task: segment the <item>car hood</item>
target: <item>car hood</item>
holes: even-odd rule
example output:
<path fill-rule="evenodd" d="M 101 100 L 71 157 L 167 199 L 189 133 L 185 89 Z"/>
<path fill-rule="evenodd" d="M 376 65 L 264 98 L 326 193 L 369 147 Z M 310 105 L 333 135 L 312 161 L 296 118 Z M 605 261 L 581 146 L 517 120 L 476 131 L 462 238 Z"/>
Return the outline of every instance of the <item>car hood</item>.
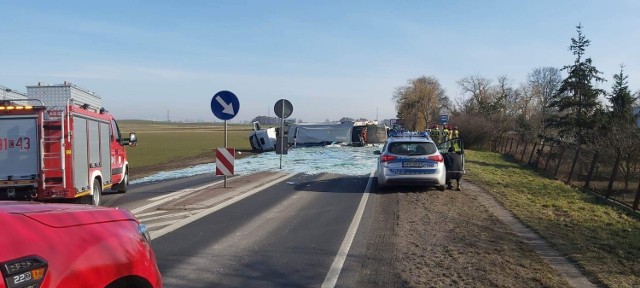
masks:
<path fill-rule="evenodd" d="M 137 221 L 129 211 L 115 208 L 98 207 L 94 206 L 77 204 L 51 204 L 27 202 L 7 201 L 0 201 L 0 214 L 18 214 L 23 215 L 41 223 L 53 227 L 65 227 L 83 225 L 107 222 L 132 220 Z"/>

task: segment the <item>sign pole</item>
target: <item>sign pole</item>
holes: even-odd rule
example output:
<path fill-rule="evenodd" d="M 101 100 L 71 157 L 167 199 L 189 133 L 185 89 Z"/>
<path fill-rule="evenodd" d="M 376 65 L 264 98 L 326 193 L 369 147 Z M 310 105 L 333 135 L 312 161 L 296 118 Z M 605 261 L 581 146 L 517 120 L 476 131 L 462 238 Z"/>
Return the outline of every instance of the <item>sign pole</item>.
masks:
<path fill-rule="evenodd" d="M 236 95 L 229 91 L 224 90 L 216 93 L 211 100 L 211 110 L 217 118 L 224 121 L 224 148 L 222 153 L 220 147 L 216 151 L 216 175 L 224 175 L 224 188 L 227 188 L 227 176 L 229 175 L 233 176 L 233 168 L 235 156 L 235 149 L 228 150 L 228 126 L 227 121 L 235 117 L 239 110 L 240 104 Z M 226 158 L 222 161 L 219 162 L 218 155 L 224 155 L 219 158 Z M 218 164 L 222 164 L 219 167 Z"/>
<path fill-rule="evenodd" d="M 281 128 L 279 138 L 281 139 L 279 139 L 281 143 L 280 144 L 281 151 L 280 156 L 280 169 L 282 169 L 282 160 L 284 148 L 284 117 L 282 117 L 281 120 Z M 284 101 L 282 101 L 282 111 L 284 111 Z"/>
<path fill-rule="evenodd" d="M 227 138 L 227 120 L 224 120 L 224 147 L 226 148 L 228 147 Z M 224 188 L 227 188 L 227 175 L 224 175 Z"/>
<path fill-rule="evenodd" d="M 293 107 L 289 101 L 285 99 L 281 99 L 275 103 L 274 107 L 274 111 L 279 118 L 281 118 L 281 123 L 280 132 L 278 136 L 276 151 L 277 154 L 280 154 L 280 169 L 282 169 L 282 154 L 285 154 L 287 150 L 288 140 L 285 140 L 285 119 L 290 116 L 293 111 Z"/>

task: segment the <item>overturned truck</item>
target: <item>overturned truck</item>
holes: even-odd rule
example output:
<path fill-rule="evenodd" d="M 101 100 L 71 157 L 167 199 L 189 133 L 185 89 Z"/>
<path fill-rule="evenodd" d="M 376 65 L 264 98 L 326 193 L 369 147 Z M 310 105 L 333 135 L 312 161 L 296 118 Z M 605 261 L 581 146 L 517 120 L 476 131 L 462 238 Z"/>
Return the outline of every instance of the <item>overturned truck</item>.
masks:
<path fill-rule="evenodd" d="M 323 123 L 310 124 L 308 123 L 294 123 L 286 125 L 284 136 L 286 137 L 288 145 L 292 147 L 303 147 L 333 145 L 358 146 L 364 146 L 371 144 L 382 143 L 386 141 L 388 128 L 384 125 L 380 125 L 375 121 L 359 121 L 357 122 Z M 280 128 L 273 128 L 261 129 L 258 123 L 254 123 L 254 129 L 251 133 L 249 140 L 254 151 L 261 152 L 271 151 L 275 150 L 278 135 L 280 135 Z"/>

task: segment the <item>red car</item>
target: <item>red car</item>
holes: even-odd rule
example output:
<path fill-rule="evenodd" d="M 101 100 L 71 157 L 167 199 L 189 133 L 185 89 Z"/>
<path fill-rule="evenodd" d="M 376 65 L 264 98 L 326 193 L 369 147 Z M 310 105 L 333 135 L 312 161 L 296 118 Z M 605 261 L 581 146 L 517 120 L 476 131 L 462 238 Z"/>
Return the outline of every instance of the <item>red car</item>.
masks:
<path fill-rule="evenodd" d="M 50 204 L 7 201 L 0 203 L 0 269 L 3 278 L 0 282 L 0 288 L 72 287 L 145 288 L 162 287 L 161 276 L 155 260 L 155 255 L 150 246 L 148 233 L 145 226 L 139 223 L 129 211 L 119 209 L 73 204 Z"/>

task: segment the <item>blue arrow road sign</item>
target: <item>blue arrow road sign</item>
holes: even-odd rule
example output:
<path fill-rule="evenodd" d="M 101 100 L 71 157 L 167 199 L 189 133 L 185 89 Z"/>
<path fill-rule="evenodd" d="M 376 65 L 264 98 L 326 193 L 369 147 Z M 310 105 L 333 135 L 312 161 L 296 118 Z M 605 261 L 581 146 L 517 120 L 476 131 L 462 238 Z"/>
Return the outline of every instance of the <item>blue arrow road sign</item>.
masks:
<path fill-rule="evenodd" d="M 224 90 L 220 91 L 213 96 L 211 102 L 211 110 L 215 116 L 221 120 L 229 120 L 235 117 L 239 110 L 239 101 L 236 95 L 229 91 Z"/>

